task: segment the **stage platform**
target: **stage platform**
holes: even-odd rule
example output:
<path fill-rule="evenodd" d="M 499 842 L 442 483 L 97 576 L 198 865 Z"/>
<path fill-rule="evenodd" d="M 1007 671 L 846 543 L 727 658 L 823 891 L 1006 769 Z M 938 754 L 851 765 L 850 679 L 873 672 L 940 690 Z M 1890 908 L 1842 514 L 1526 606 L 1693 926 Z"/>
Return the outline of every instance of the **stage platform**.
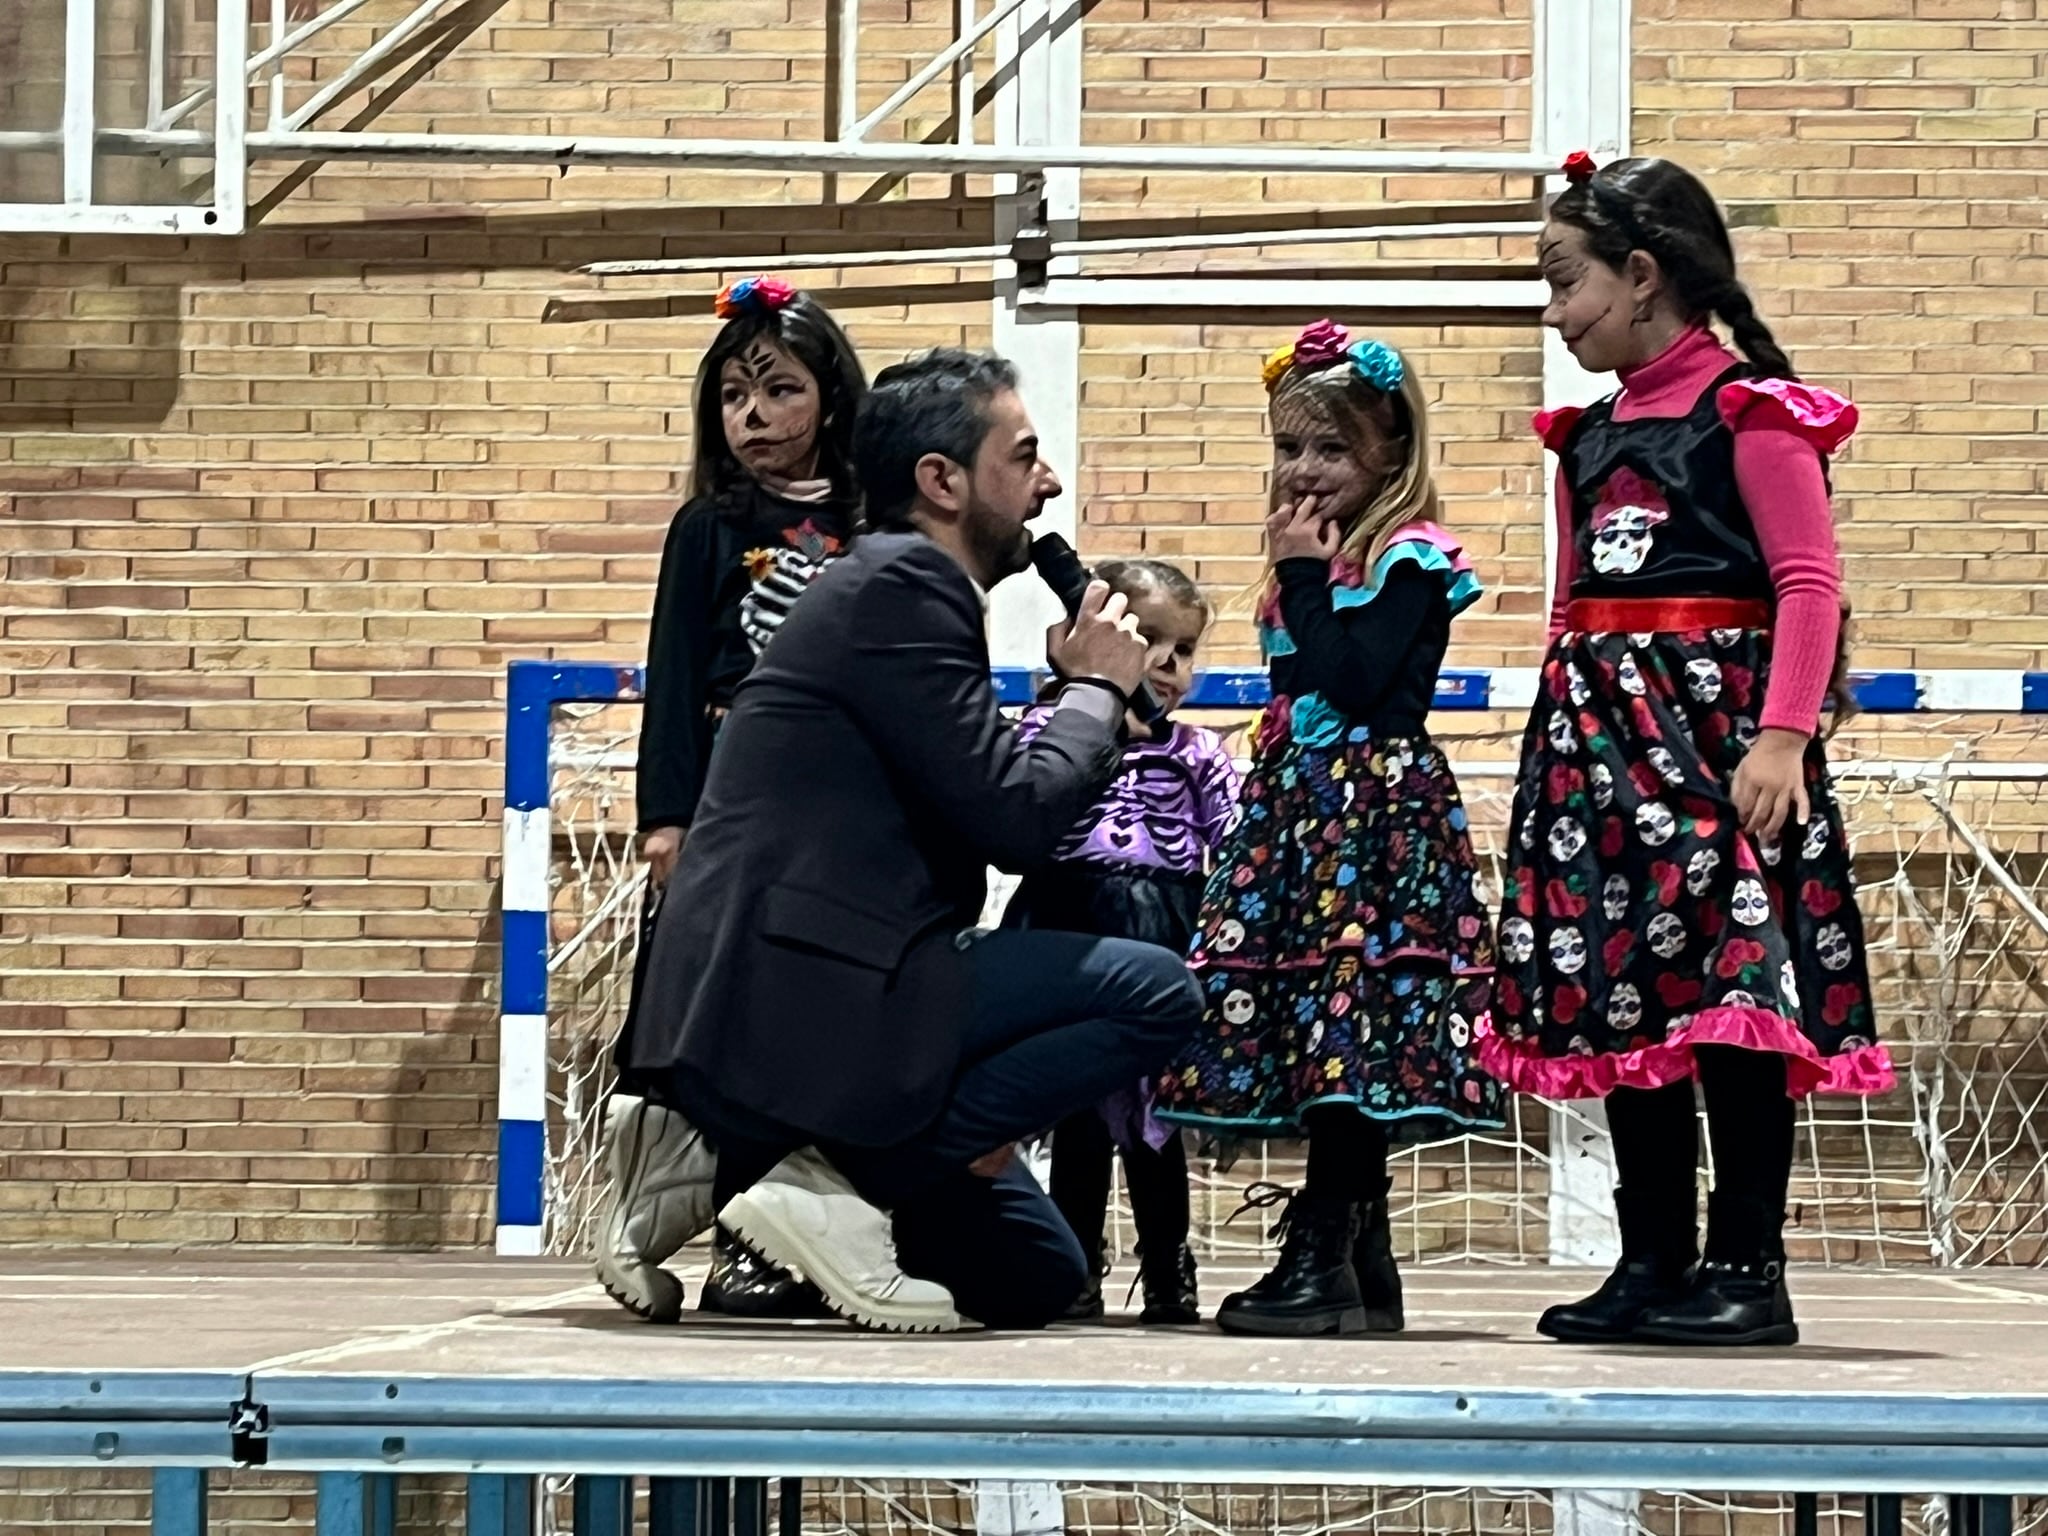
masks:
<path fill-rule="evenodd" d="M 1541 1306 L 1584 1289 L 1592 1277 L 1565 1269 L 1411 1269 L 1407 1334 L 1333 1341 L 1252 1341 L 1205 1329 L 1144 1331 L 1133 1324 L 911 1338 L 864 1334 L 839 1324 L 755 1324 L 696 1317 L 666 1329 L 636 1322 L 606 1301 L 577 1263 L 456 1256 L 205 1256 L 0 1258 L 0 1462 L 18 1465 L 266 1466 L 299 1470 L 962 1478 L 1984 1493 L 2048 1492 L 2048 1275 L 2027 1272 L 1805 1271 L 1794 1276 L 1805 1343 L 1791 1352 L 1567 1348 L 1537 1338 L 1530 1327 Z M 1211 1270 L 1215 1296 L 1251 1276 Z"/>

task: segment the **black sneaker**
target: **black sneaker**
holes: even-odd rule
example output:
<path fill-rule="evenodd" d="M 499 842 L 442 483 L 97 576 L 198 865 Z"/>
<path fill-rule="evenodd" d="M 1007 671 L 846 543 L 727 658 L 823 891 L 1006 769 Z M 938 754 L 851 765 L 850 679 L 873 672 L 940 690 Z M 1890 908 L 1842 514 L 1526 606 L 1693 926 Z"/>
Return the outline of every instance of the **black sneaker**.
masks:
<path fill-rule="evenodd" d="M 712 1265 L 700 1297 L 699 1309 L 708 1313 L 753 1319 L 797 1319 L 830 1318 L 835 1315 L 815 1287 L 762 1260 L 720 1225 L 715 1234 Z"/>
<path fill-rule="evenodd" d="M 1278 1336 L 1315 1336 L 1366 1332 L 1369 1322 L 1351 1255 L 1360 1228 L 1357 1203 L 1297 1193 L 1291 1196 L 1274 1232 L 1283 1242 L 1274 1270 L 1246 1290 L 1227 1297 L 1217 1313 L 1217 1325 L 1225 1332 Z"/>

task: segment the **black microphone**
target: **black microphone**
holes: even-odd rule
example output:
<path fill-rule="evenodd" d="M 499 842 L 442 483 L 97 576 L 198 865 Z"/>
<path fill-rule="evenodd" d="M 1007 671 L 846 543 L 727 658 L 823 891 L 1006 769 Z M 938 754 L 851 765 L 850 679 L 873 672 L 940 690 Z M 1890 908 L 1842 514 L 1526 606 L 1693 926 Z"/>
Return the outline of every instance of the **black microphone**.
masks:
<path fill-rule="evenodd" d="M 1031 549 L 1032 563 L 1043 581 L 1062 604 L 1070 620 L 1077 618 L 1091 577 L 1071 545 L 1058 533 L 1048 533 L 1036 538 Z M 1164 718 L 1166 711 L 1147 683 L 1141 680 L 1129 699 L 1130 710 L 1148 728 Z"/>

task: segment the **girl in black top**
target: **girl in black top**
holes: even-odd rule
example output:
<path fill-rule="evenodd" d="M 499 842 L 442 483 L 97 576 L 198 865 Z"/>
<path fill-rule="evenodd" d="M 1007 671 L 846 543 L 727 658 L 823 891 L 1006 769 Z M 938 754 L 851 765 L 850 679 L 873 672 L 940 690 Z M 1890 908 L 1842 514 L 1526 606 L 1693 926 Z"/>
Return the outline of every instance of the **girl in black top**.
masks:
<path fill-rule="evenodd" d="M 851 455 L 852 428 L 867 382 L 857 355 L 837 323 L 816 300 L 773 278 L 734 283 L 718 295 L 717 313 L 727 319 L 700 365 L 694 391 L 695 462 L 690 500 L 677 512 L 665 539 L 653 612 L 637 770 L 638 822 L 650 883 L 641 950 L 701 794 L 717 728 L 737 689 L 797 598 L 860 529 Z M 673 1254 L 651 1216 L 635 1219 L 633 1191 L 647 1182 L 660 1131 L 646 1122 L 660 1085 L 632 1063 L 641 988 L 637 967 L 633 996 L 615 1051 L 619 1082 L 607 1115 L 607 1156 L 614 1182 L 598 1268 L 612 1293 L 642 1315 L 665 1315 L 670 1305 L 642 1305 L 650 1294 L 680 1296 L 649 1271 Z M 809 1314 L 821 1308 L 808 1288 L 767 1269 L 720 1229 L 701 1305 L 707 1310 L 763 1315 Z"/>
<path fill-rule="evenodd" d="M 1404 1321 L 1387 1211 L 1389 1136 L 1420 1139 L 1502 1124 L 1498 1088 L 1473 1062 L 1473 1028 L 1489 1006 L 1490 927 L 1473 890 L 1475 862 L 1455 779 L 1424 726 L 1454 616 L 1478 598 L 1479 585 L 1455 540 L 1436 524 L 1422 392 L 1401 354 L 1323 320 L 1268 359 L 1274 460 L 1268 575 L 1258 615 L 1273 697 L 1254 729 L 1255 757 L 1240 798 L 1241 817 L 1208 884 L 1190 960 L 1209 1000 L 1206 1028 L 1161 1080 L 1161 1116 L 1229 1137 L 1302 1136 L 1309 1140 L 1306 1188 L 1288 1204 L 1281 1257 L 1271 1274 L 1223 1303 L 1217 1322 L 1227 1331 L 1275 1335 L 1398 1330 Z"/>

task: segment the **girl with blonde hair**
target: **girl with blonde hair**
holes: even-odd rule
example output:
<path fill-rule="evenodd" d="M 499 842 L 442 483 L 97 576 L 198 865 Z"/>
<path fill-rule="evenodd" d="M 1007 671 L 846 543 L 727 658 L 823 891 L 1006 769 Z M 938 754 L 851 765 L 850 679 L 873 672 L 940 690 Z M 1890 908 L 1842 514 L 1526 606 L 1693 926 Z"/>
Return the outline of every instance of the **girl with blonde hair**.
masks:
<path fill-rule="evenodd" d="M 1389 1141 L 1428 1139 L 1501 1124 L 1498 1090 L 1471 1057 L 1475 1026 L 1490 1005 L 1490 925 L 1473 890 L 1475 862 L 1456 782 L 1425 726 L 1453 620 L 1481 591 L 1457 541 L 1436 523 L 1423 392 L 1403 354 L 1326 320 L 1310 326 L 1266 361 L 1274 460 L 1259 630 L 1273 697 L 1254 725 L 1254 758 L 1240 798 L 1240 819 L 1206 888 L 1190 960 L 1208 998 L 1205 1028 L 1161 1080 L 1161 1117 L 1226 1138 L 1304 1136 L 1310 1143 L 1305 1187 L 1286 1195 L 1281 1254 L 1269 1275 L 1224 1302 L 1217 1323 L 1228 1332 L 1295 1335 L 1397 1331 L 1405 1323 L 1388 1216 Z"/>

